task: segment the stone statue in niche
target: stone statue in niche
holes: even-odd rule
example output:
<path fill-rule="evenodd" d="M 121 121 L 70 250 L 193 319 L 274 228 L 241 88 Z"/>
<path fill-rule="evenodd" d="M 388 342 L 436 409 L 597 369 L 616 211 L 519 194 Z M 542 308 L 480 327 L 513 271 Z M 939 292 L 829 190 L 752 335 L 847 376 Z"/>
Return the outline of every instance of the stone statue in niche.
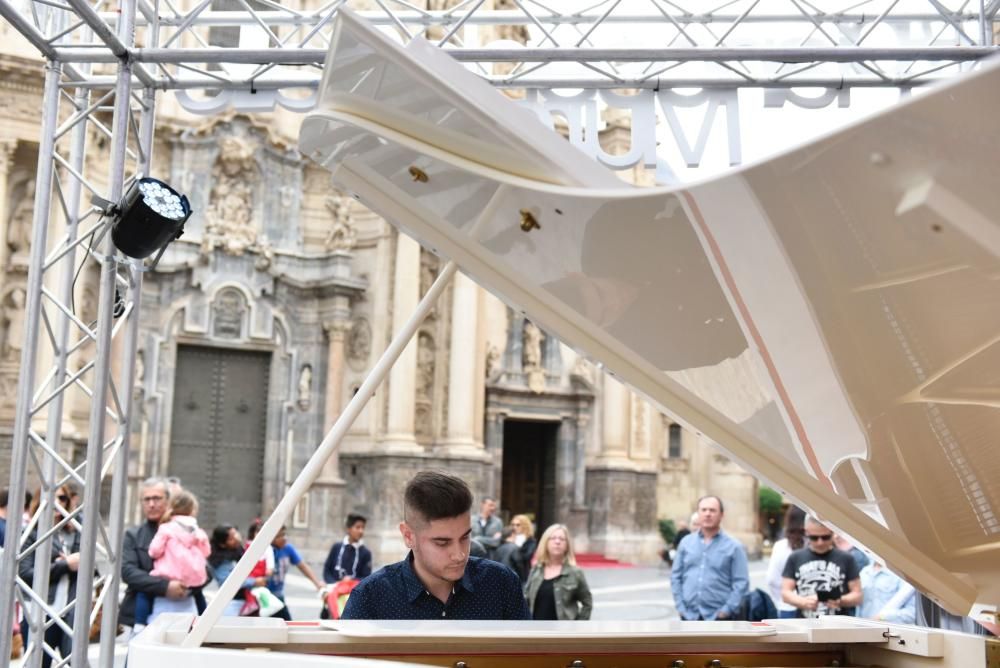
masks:
<path fill-rule="evenodd" d="M 213 304 L 214 318 L 213 335 L 220 338 L 236 339 L 242 336 L 242 328 L 246 306 L 243 295 L 238 291 L 233 289 L 221 290 L 216 297 Z"/>
<path fill-rule="evenodd" d="M 259 179 L 253 148 L 246 139 L 230 136 L 221 139 L 219 155 L 213 171 L 213 185 L 210 198 L 211 204 L 206 213 L 206 224 L 202 245 L 202 254 L 207 254 L 217 247 L 229 254 L 240 255 L 249 250 L 258 250 L 257 231 L 252 222 L 252 204 L 254 187 Z"/>
<path fill-rule="evenodd" d="M 356 370 L 363 370 L 367 365 L 371 353 L 372 333 L 370 325 L 365 318 L 358 318 L 352 324 L 348 334 L 346 344 L 347 358 L 350 366 Z"/>
<path fill-rule="evenodd" d="M 3 326 L 2 353 L 3 361 L 19 362 L 24 343 L 25 310 L 26 292 L 22 287 L 15 287 L 8 294 L 4 300 L 2 322 Z"/>
<path fill-rule="evenodd" d="M 16 186 L 11 193 L 10 214 L 7 221 L 6 236 L 6 241 L 9 252 L 10 263 L 27 265 L 30 246 L 33 217 L 35 190 L 35 179 L 28 178 Z"/>
<path fill-rule="evenodd" d="M 497 346 L 488 343 L 487 347 L 485 363 L 485 375 L 488 380 L 492 380 L 498 376 L 500 372 L 500 360 L 501 354 Z"/>
<path fill-rule="evenodd" d="M 541 331 L 535 324 L 530 321 L 525 321 L 523 332 L 523 357 L 522 359 L 523 367 L 526 371 L 535 368 L 541 368 L 541 344 L 544 337 Z"/>
<path fill-rule="evenodd" d="M 332 251 L 351 251 L 357 243 L 356 231 L 353 225 L 351 213 L 351 199 L 343 196 L 328 196 L 325 201 L 326 208 L 330 211 L 333 221 L 328 235 L 324 243 L 326 249 Z"/>
<path fill-rule="evenodd" d="M 312 374 L 312 367 L 308 364 L 304 364 L 301 369 L 299 376 L 297 401 L 298 405 L 301 410 L 308 410 L 311 404 Z"/>
<path fill-rule="evenodd" d="M 545 376 L 542 364 L 542 342 L 545 336 L 534 323 L 526 320 L 523 329 L 523 341 L 522 360 L 523 370 L 527 377 L 529 389 L 536 393 L 543 392 L 545 385 Z"/>

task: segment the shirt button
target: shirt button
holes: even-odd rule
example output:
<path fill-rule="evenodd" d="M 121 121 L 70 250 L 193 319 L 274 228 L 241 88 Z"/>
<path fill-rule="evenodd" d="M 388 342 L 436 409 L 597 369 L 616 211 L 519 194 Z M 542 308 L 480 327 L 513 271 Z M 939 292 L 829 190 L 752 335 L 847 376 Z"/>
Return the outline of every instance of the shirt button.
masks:
<path fill-rule="evenodd" d="M 441 615 L 442 617 L 446 617 L 446 611 L 442 611 Z"/>

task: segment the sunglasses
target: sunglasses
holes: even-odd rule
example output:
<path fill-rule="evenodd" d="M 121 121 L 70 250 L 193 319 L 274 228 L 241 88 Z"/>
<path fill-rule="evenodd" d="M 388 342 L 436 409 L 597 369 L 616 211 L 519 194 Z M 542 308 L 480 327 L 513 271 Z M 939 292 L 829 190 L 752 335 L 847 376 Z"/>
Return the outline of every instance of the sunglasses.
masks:
<path fill-rule="evenodd" d="M 816 541 L 827 541 L 832 540 L 833 536 L 832 534 L 816 535 L 806 534 L 806 538 L 811 541 L 815 542 Z"/>
<path fill-rule="evenodd" d="M 70 503 L 71 497 L 67 495 L 58 495 L 56 498 L 59 503 L 64 506 L 64 507 Z"/>

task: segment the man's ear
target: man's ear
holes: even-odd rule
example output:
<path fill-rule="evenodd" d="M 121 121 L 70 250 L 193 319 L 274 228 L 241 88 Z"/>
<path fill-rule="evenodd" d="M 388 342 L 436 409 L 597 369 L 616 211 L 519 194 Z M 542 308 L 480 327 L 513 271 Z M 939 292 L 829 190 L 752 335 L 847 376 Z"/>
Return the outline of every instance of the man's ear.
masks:
<path fill-rule="evenodd" d="M 401 521 L 399 525 L 399 529 L 404 541 L 405 547 L 412 549 L 414 541 L 414 536 L 412 528 L 408 525 L 406 521 Z"/>

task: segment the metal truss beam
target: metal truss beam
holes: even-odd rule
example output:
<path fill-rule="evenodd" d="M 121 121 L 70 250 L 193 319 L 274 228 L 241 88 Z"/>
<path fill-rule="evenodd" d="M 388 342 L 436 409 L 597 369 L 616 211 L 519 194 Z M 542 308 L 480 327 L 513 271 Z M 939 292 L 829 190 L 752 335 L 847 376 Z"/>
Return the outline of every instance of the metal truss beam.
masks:
<path fill-rule="evenodd" d="M 31 631 L 24 666 L 38 668 L 44 655 L 56 658 L 58 648 L 46 645 L 44 630 L 56 624 L 72 639 L 72 654 L 55 660 L 52 665 L 86 666 L 91 625 L 99 610 L 103 612 L 100 665 L 107 668 L 113 665 L 128 468 L 129 442 L 143 266 L 135 261 L 120 261 L 111 242 L 108 225 L 96 208 L 82 204 L 85 191 L 116 202 L 129 180 L 147 172 L 151 160 L 155 89 L 147 87 L 141 99 L 133 94 L 132 81 L 140 81 L 137 64 L 130 59 L 136 0 L 124 0 L 113 33 L 104 32 L 108 53 L 119 49 L 118 72 L 111 102 L 90 100 L 90 88 L 79 87 L 70 99 L 59 92 L 70 78 L 89 79 L 90 64 L 50 62 L 46 70 L 45 101 L 42 113 L 30 263 L 25 291 L 26 343 L 22 355 L 12 452 L 10 498 L 23 498 L 29 475 L 41 481 L 40 505 L 25 531 L 10 530 L 0 564 L 0 621 L 10 629 L 15 598 L 24 607 Z M 69 527 L 81 536 L 76 597 L 59 611 L 48 605 L 50 565 L 56 557 L 53 540 Z M 61 441 L 70 406 L 79 409 L 89 402 L 89 434 L 84 463 L 73 467 Z M 74 305 L 75 282 L 88 262 L 101 268 L 97 323 L 86 323 Z M 111 164 L 86 161 L 88 133 L 97 126 L 111 133 Z M 55 49 L 66 42 L 70 15 L 64 11 L 45 26 L 61 37 L 51 40 L 33 35 Z M 79 483 L 81 504 L 71 512 L 58 501 L 58 490 L 64 482 Z M 101 485 L 111 475 L 111 509 L 101 512 Z M 114 114 L 109 131 L 94 116 L 112 102 Z M 9 655 L 11 634 L 0 634 L 0 656 Z M 18 577 L 28 563 L 33 564 L 33 578 Z M 71 99 L 70 114 L 61 114 L 60 102 Z M 115 310 L 123 301 L 124 313 L 116 319 Z M 104 192 L 94 186 L 104 180 L 109 184 Z M 44 431 L 32 425 L 42 418 L 45 422 Z M 109 169 L 106 175 L 93 175 L 95 169 Z M 114 368 L 122 370 L 119 379 L 111 378 Z"/>
<path fill-rule="evenodd" d="M 669 48 L 545 48 L 489 49 L 445 48 L 447 53 L 460 62 L 475 63 L 530 63 L 641 62 L 655 63 L 702 62 L 720 63 L 736 61 L 753 62 L 802 63 L 822 62 L 835 63 L 861 63 L 871 61 L 924 61 L 933 62 L 946 61 L 961 62 L 972 61 L 1000 53 L 1000 47 L 986 46 L 982 47 L 893 47 L 871 48 L 860 47 L 790 48 L 717 47 Z M 137 62 L 164 64 L 257 64 L 321 65 L 326 56 L 326 49 L 147 48 L 128 50 L 125 58 Z M 92 49 L 56 49 L 54 60 L 77 63 L 103 63 L 114 62 L 122 58 L 116 54 Z"/>

